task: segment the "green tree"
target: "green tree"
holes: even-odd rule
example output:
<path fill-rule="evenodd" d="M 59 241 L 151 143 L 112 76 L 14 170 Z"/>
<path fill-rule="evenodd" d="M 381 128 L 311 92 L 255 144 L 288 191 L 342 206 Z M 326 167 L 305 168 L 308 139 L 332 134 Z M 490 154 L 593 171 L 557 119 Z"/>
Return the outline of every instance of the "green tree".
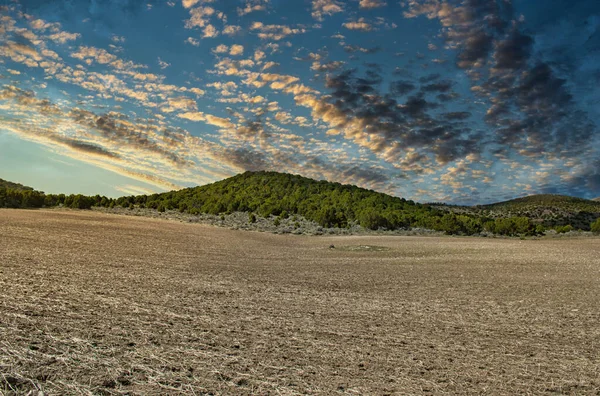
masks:
<path fill-rule="evenodd" d="M 600 218 L 598 218 L 595 222 L 591 223 L 591 231 L 596 234 L 600 234 Z"/>
<path fill-rule="evenodd" d="M 92 197 L 90 197 L 79 194 L 73 196 L 72 201 L 71 199 L 70 207 L 74 209 L 89 209 L 93 206 L 94 200 Z"/>

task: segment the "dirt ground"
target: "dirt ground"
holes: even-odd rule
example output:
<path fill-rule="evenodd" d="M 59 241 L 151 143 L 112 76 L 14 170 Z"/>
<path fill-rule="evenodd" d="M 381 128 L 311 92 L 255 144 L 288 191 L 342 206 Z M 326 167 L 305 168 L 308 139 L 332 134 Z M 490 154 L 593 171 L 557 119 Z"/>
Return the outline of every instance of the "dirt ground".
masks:
<path fill-rule="evenodd" d="M 600 239 L 536 240 L 435 237 L 308 237 L 227 230 L 223 228 L 89 212 L 0 210 L 0 394 L 52 394 L 253 394 L 276 395 L 313 394 L 600 394 Z"/>

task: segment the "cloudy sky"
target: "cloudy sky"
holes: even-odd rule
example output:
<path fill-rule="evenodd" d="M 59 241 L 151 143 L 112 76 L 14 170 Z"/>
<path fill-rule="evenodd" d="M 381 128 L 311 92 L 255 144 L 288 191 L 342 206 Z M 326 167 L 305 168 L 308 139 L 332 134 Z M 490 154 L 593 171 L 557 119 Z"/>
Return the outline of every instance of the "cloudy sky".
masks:
<path fill-rule="evenodd" d="M 362 186 L 423 202 L 485 203 L 541 192 L 561 193 L 590 198 L 600 196 L 600 4 L 595 0 L 111 0 L 0 0 L 0 178 L 20 182 L 48 192 L 99 194 L 114 196 L 156 192 L 214 182 L 247 170 L 273 170 Z"/>

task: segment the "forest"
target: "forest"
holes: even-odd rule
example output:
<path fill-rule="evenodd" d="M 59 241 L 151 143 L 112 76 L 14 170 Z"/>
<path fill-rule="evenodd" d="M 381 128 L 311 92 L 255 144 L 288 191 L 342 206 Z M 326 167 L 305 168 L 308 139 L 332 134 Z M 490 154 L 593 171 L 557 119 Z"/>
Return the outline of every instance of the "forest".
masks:
<path fill-rule="evenodd" d="M 432 205 L 419 203 L 351 185 L 315 180 L 296 175 L 262 171 L 245 173 L 211 184 L 158 194 L 131 196 L 126 196 L 115 199 L 98 195 L 94 196 L 55 194 L 45 194 L 28 187 L 0 180 L 0 208 L 39 208 L 64 207 L 76 209 L 89 209 L 93 207 L 112 208 L 116 206 L 131 209 L 138 207 L 154 209 L 160 212 L 175 210 L 193 215 L 203 213 L 216 215 L 235 212 L 248 212 L 251 219 L 256 216 L 281 219 L 291 216 L 302 216 L 317 223 L 323 227 L 350 227 L 353 223 L 372 230 L 382 229 L 389 230 L 422 228 L 440 231 L 454 235 L 475 235 L 483 232 L 512 236 L 529 236 L 543 234 L 547 228 L 543 223 L 524 215 L 492 216 L 482 211 L 459 213 Z M 600 218 L 592 223 L 580 228 L 600 232 Z M 573 229 L 570 224 L 552 226 L 557 232 L 567 232 Z"/>

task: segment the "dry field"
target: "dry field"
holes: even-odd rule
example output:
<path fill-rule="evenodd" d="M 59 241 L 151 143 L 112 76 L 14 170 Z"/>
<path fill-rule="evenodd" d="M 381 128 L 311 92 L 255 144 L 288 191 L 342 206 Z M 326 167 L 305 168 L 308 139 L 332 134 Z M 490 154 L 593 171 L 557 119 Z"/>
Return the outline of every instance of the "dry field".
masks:
<path fill-rule="evenodd" d="M 0 210 L 0 394 L 11 394 L 137 394 L 375 394 L 600 394 L 600 239 L 529 240 L 435 237 L 307 237 L 235 231 L 207 226 L 89 212 Z"/>

